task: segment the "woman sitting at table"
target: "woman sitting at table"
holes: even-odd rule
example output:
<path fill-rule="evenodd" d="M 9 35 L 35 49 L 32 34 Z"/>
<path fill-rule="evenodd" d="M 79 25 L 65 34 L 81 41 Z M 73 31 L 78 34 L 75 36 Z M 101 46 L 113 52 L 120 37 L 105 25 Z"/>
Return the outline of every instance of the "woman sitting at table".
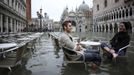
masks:
<path fill-rule="evenodd" d="M 88 50 L 86 50 L 83 48 L 82 47 L 79 43 L 77 44 L 74 42 L 73 41 L 72 36 L 70 34 L 72 29 L 72 25 L 71 21 L 65 21 L 62 25 L 64 32 L 61 34 L 60 39 L 60 43 L 62 46 L 62 48 L 64 52 L 64 54 L 66 54 L 64 50 L 66 49 L 67 50 L 71 50 L 77 53 L 75 54 L 71 53 L 73 54 L 69 53 L 71 54 L 67 56 L 72 60 L 77 60 L 75 61 L 80 60 L 84 60 L 85 59 L 85 62 L 91 62 L 92 61 L 93 62 L 92 66 L 95 66 L 93 67 L 98 66 L 99 66 L 101 62 L 101 58 L 99 53 L 94 51 Z M 83 58 L 84 55 L 84 59 Z"/>
<path fill-rule="evenodd" d="M 121 22 L 119 26 L 119 30 L 110 41 L 110 45 L 105 44 L 107 43 L 102 43 L 101 46 L 103 50 L 107 52 L 107 55 L 109 59 L 116 58 L 116 57 L 121 55 L 125 55 L 126 51 L 126 49 L 121 51 L 122 52 L 118 52 L 120 48 L 121 48 L 128 45 L 130 41 L 130 36 L 129 36 L 127 31 L 129 28 L 129 23 L 127 22 Z"/>

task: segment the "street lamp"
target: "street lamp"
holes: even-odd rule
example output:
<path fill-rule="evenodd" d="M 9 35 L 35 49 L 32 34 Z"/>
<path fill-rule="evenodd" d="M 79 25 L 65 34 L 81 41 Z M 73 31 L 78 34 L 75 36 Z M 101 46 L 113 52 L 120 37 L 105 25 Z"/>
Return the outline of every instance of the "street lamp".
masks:
<path fill-rule="evenodd" d="M 43 18 L 42 14 L 42 10 L 41 8 L 39 13 L 37 10 L 37 15 L 40 20 L 40 26 L 39 30 L 42 31 L 42 18 Z"/>

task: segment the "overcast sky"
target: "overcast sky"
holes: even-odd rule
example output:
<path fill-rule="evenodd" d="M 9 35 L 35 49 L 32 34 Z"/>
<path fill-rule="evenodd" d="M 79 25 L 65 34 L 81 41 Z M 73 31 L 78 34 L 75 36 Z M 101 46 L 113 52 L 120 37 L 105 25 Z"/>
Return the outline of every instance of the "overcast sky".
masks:
<path fill-rule="evenodd" d="M 43 10 L 42 12 L 45 13 L 46 12 L 49 16 L 50 19 L 54 19 L 54 21 L 59 21 L 62 13 L 63 11 L 66 7 L 67 6 L 69 10 L 72 10 L 73 9 L 74 11 L 77 6 L 78 8 L 81 3 L 82 5 L 83 0 L 31 0 L 32 2 L 32 17 L 37 17 L 37 16 L 36 12 L 40 10 L 41 6 Z M 84 0 L 87 5 L 88 3 L 89 7 L 90 8 L 93 6 L 92 1 L 94 0 Z"/>

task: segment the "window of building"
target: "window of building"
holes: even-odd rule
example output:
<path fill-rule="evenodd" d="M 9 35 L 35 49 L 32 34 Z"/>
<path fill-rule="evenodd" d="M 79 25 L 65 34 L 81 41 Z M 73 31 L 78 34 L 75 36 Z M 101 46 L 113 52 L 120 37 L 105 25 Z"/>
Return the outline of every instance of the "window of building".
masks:
<path fill-rule="evenodd" d="M 115 0 L 115 3 L 119 2 L 119 0 Z"/>
<path fill-rule="evenodd" d="M 99 4 L 97 4 L 97 11 L 99 11 Z"/>
<path fill-rule="evenodd" d="M 104 6 L 107 7 L 107 0 L 104 1 Z"/>

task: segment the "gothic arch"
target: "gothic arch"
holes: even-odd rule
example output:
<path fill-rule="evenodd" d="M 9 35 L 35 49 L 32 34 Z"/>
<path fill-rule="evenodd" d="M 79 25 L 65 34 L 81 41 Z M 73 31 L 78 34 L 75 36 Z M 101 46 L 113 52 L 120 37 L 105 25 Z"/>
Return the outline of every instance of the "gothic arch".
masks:
<path fill-rule="evenodd" d="M 125 10 L 123 8 L 122 12 L 122 16 L 124 19 L 125 15 Z"/>
<path fill-rule="evenodd" d="M 99 24 L 99 32 L 101 32 L 101 26 Z"/>
<path fill-rule="evenodd" d="M 118 18 L 119 14 L 117 10 L 116 13 L 116 17 L 118 20 L 119 16 Z"/>
<path fill-rule="evenodd" d="M 102 32 L 104 32 L 104 28 L 105 29 L 103 24 L 102 27 Z"/>
<path fill-rule="evenodd" d="M 112 31 L 113 29 L 112 24 L 110 22 L 110 32 L 114 32 Z"/>
<path fill-rule="evenodd" d="M 121 9 L 119 12 L 119 18 L 121 18 Z"/>
<path fill-rule="evenodd" d="M 106 23 L 106 32 L 108 32 L 108 25 Z"/>
<path fill-rule="evenodd" d="M 129 13 L 128 14 L 128 9 L 126 9 L 126 17 L 130 16 L 128 15 Z"/>

